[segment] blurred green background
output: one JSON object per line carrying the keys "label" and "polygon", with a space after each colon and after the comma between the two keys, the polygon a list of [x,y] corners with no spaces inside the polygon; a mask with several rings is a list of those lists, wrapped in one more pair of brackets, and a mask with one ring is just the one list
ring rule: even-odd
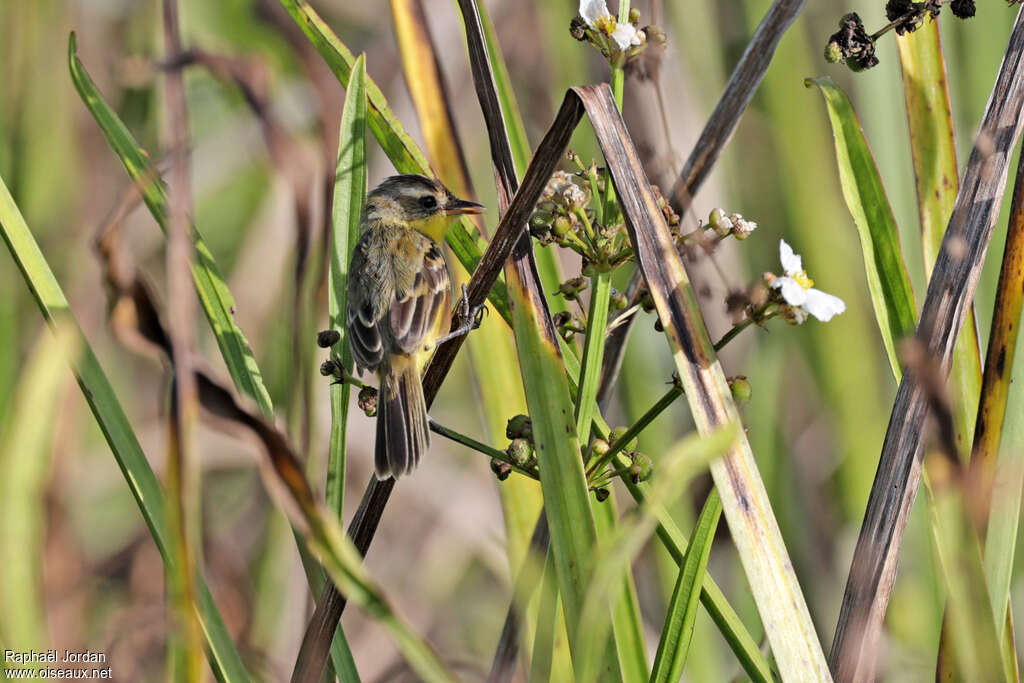
{"label": "blurred green background", "polygon": [[[858,75],[822,59],[822,48],[843,12],[858,10],[871,31],[885,24],[883,3],[811,1],[784,38],[761,88],[693,207],[700,218],[718,205],[759,222],[756,234],[717,253],[726,281],[709,267],[695,271],[713,339],[728,330],[724,293],[778,266],[778,238],[792,243],[817,287],[844,298],[849,310],[831,322],[748,330],[722,354],[727,374],[749,376],[755,395],[744,411],[752,445],[824,647],[830,644],[849,563],[896,388],[873,320],[855,228],[840,195],[830,130],[821,96],[802,79],[829,74],[850,93],[887,186],[919,303],[925,287],[903,99],[894,36],[879,41],[880,67]],[[252,344],[283,425],[304,434],[294,396],[305,381],[314,387],[307,453],[322,458],[329,424],[328,386],[314,369],[298,378],[291,335],[299,215],[322,231],[325,182],[333,163],[343,91],[274,0],[182,0],[185,45],[224,58],[267,108],[263,121],[254,115],[237,83],[196,66],[186,69],[195,216],[237,299],[236,319]],[[0,1],[0,170],[31,227],[159,474],[166,451],[166,384],[161,364],[118,343],[111,330],[94,238],[114,216],[131,184],[73,89],[66,67],[67,35],[77,32],[80,56],[103,93],[158,163],[167,149],[159,3],[122,0]],[[54,392],[29,409],[49,427],[34,444],[40,485],[23,508],[38,534],[0,560],[0,574],[26,567],[49,647],[105,651],[119,680],[153,680],[162,677],[166,629],[162,563],[107,447],[69,371]],[[487,670],[508,601],[510,577],[497,486],[486,459],[435,438],[430,454],[414,477],[397,488],[367,563],[398,607],[470,679]],[[205,576],[250,670],[270,682],[288,678],[308,614],[308,592],[293,541],[259,481],[256,446],[204,424],[198,435],[204,475]],[[769,1],[670,0],[657,3],[668,42],[661,73],[670,128],[664,135],[652,85],[627,78],[624,114],[657,183],[677,173]],[[567,87],[607,79],[607,65],[567,33],[578,3],[537,0],[488,1],[533,144],[541,139]],[[886,681],[923,680],[933,675],[943,603],[920,504],[908,529],[886,634]],[[971,21],[941,20],[961,165],[969,152],[1014,16],[1002,3],[985,2]],[[472,177],[492,231],[497,219],[486,134],[472,87],[457,7],[448,0],[424,0]],[[366,52],[368,70],[415,139],[419,137],[386,2],[321,0],[311,3],[354,52]],[[12,258],[0,253],[0,436],[7,445],[19,426],[14,410],[28,394],[25,369],[47,333]],[[648,316],[636,325],[608,421],[627,424],[660,394],[673,369],[668,347]],[[382,628],[350,609],[344,625],[364,681],[402,678],[397,654]],[[468,359],[464,353],[431,412],[437,420],[479,437],[487,434]],[[655,644],[676,571],[660,548],[651,546],[634,568],[650,647]],[[163,299],[164,240],[147,211],[135,207],[122,225],[125,253]],[[740,669],[702,611],[686,676],[693,681],[727,680]],[[758,637],[757,615],[724,524],[709,567]],[[353,408],[346,522],[371,471],[373,422]],[[986,340],[1005,227],[1005,212],[998,223],[976,302],[982,342]],[[641,438],[641,450],[655,455],[691,428],[686,404],[680,401]],[[370,186],[394,171],[371,141]],[[585,125],[572,142],[585,161],[597,154]],[[221,363],[210,332],[201,325],[199,346],[211,362]],[[273,120],[282,148],[267,146],[266,120]],[[696,515],[688,497],[678,515],[687,529]],[[649,2],[636,1],[642,24],[652,22]],[[318,326],[326,325],[326,304],[318,298]],[[3,463],[27,453],[0,452]]]}

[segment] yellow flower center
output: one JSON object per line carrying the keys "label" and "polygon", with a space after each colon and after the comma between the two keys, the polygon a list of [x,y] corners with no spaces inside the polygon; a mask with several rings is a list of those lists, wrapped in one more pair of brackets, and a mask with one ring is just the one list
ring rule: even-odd
{"label": "yellow flower center", "polygon": [[801,270],[792,274],[791,278],[799,284],[803,289],[810,289],[814,284],[813,280],[808,277],[805,270]]}
{"label": "yellow flower center", "polygon": [[595,22],[595,28],[610,36],[615,31],[617,24],[616,20],[611,14],[605,14],[597,19]]}

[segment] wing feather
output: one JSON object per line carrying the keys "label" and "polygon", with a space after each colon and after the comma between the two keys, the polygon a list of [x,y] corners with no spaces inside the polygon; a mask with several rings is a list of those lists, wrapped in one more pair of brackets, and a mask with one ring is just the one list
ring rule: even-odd
{"label": "wing feather", "polygon": [[[413,354],[420,350],[449,313],[450,297],[448,271],[440,249],[424,235],[410,231],[393,231],[377,228],[363,233],[355,249],[349,273],[348,311],[346,318],[353,357],[360,368],[376,371],[391,353]],[[381,252],[401,257],[394,260],[368,258],[368,254]]]}
{"label": "wing feather", "polygon": [[414,277],[412,287],[392,303],[389,316],[392,337],[397,347],[406,353],[414,353],[422,347],[435,327],[443,306],[447,310],[446,302],[450,297],[448,272],[442,255],[436,245],[431,244],[424,254],[422,265]]}

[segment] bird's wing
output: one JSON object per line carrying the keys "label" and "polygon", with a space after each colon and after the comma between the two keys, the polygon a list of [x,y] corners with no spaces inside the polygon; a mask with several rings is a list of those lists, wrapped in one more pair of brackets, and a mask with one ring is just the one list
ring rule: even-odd
{"label": "bird's wing", "polygon": [[422,262],[412,279],[411,285],[403,289],[397,289],[388,314],[391,336],[398,349],[407,354],[415,353],[426,343],[430,342],[442,317],[450,313],[450,284],[448,271],[440,249],[432,242],[424,253]]}
{"label": "bird's wing", "polygon": [[[411,239],[399,239],[400,243],[387,246],[370,244],[372,238],[365,232],[354,252],[349,275],[349,291],[347,321],[350,343],[354,359],[361,368],[376,370],[392,352],[414,354],[430,341],[438,327],[448,327],[444,321],[450,312],[450,288],[448,271],[440,249],[425,237],[416,232]],[[376,247],[404,254],[403,268],[397,268],[386,259],[368,259],[366,254]]]}
{"label": "bird's wing", "polygon": [[349,273],[346,324],[349,335],[350,346],[355,362],[360,368],[374,370],[380,365],[384,358],[385,352],[383,340],[378,324],[383,314],[383,308],[374,304],[379,298],[379,284],[382,280],[374,262],[367,258],[368,245],[367,240],[368,235],[364,232],[354,251]]}

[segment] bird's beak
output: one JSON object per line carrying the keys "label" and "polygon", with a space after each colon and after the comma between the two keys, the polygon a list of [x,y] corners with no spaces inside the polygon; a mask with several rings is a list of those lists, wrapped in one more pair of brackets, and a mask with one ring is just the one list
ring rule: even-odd
{"label": "bird's beak", "polygon": [[453,215],[476,214],[482,214],[484,210],[483,205],[474,202],[455,198],[446,205],[445,210],[446,215],[455,216]]}

